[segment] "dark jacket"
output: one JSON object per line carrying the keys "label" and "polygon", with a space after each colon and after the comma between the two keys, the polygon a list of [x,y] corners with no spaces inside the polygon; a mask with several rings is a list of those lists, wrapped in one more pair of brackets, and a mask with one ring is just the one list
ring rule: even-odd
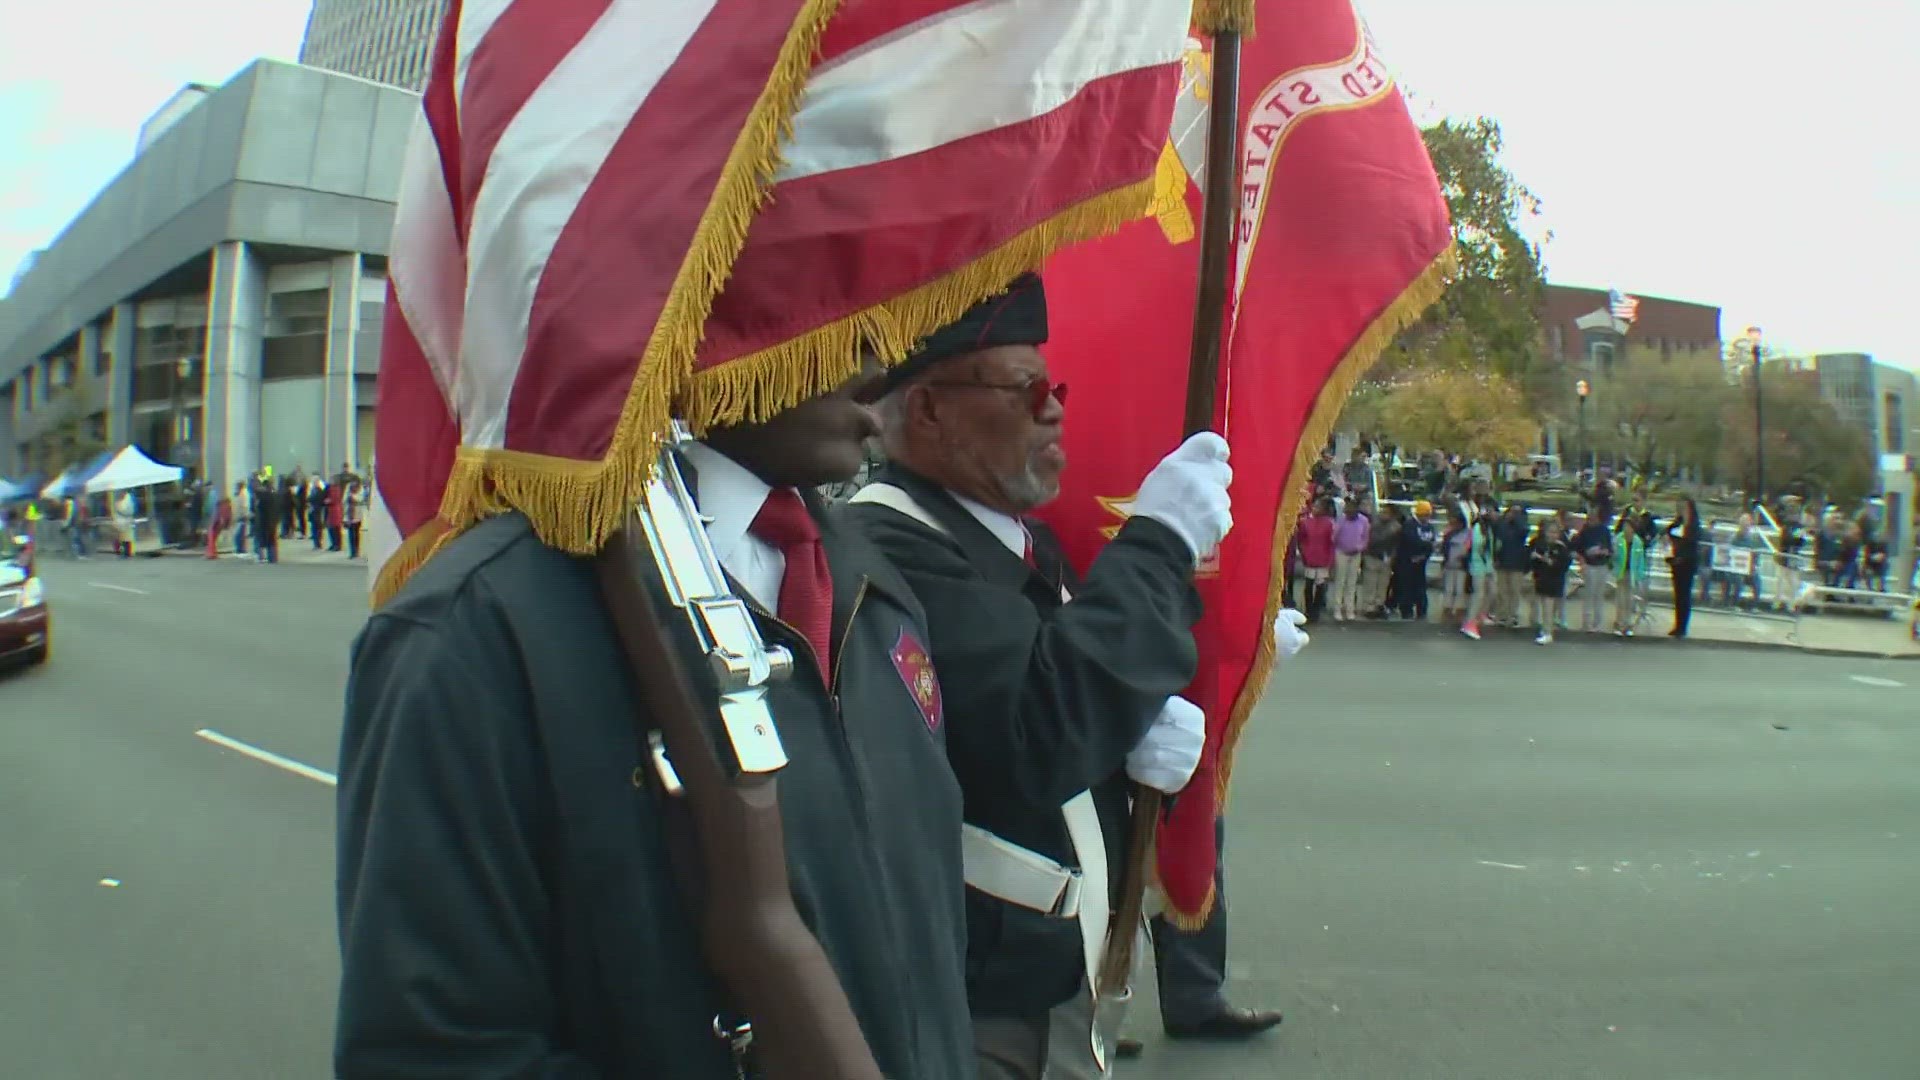
{"label": "dark jacket", "polygon": [[[1169,696],[1180,693],[1194,677],[1198,658],[1191,628],[1201,613],[1190,550],[1176,534],[1154,520],[1130,520],[1077,582],[1050,531],[1032,521],[1036,566],[1030,567],[943,489],[907,470],[891,465],[875,478],[902,488],[946,531],[946,536],[885,505],[855,504],[847,508],[861,529],[899,567],[927,612],[932,651],[951,718],[946,749],[964,796],[966,821],[1064,865],[1077,865],[1060,806],[1081,791],[1092,790],[1102,821],[1111,885],[1118,885],[1128,834],[1128,790],[1122,766]],[[1072,997],[1085,980],[1080,935],[1075,923],[1019,907],[970,889],[968,893],[968,998],[976,1016],[1033,1017]],[[1062,604],[1063,583],[1074,599]]]}
{"label": "dark jacket", "polygon": [[1422,521],[1417,518],[1409,518],[1404,521],[1395,562],[1406,568],[1423,568],[1432,557],[1436,540],[1436,529],[1430,521]]}
{"label": "dark jacket", "polygon": [[1402,519],[1396,515],[1392,516],[1382,513],[1372,521],[1367,556],[1385,561],[1390,561],[1396,556],[1403,527]]}
{"label": "dark jacket", "polygon": [[1613,551],[1613,536],[1610,527],[1601,521],[1591,518],[1575,533],[1571,545],[1583,566],[1605,566],[1610,564]]}
{"label": "dark jacket", "polygon": [[1700,564],[1702,531],[1697,519],[1690,519],[1683,523],[1676,517],[1665,530],[1669,541],[1668,563],[1675,570],[1696,570]]}
{"label": "dark jacket", "polygon": [[1528,524],[1524,516],[1514,521],[1504,514],[1492,523],[1494,542],[1494,555],[1496,568],[1505,571],[1528,571],[1531,566],[1531,554],[1529,548]]}
{"label": "dark jacket", "polygon": [[1530,547],[1533,579],[1537,593],[1542,596],[1559,597],[1564,595],[1566,578],[1573,559],[1573,551],[1564,540],[1550,540],[1543,535],[1535,537]]}
{"label": "dark jacket", "polygon": [[[589,562],[541,545],[520,515],[490,518],[448,544],[368,624],[353,649],[338,787],[338,899],[343,968],[335,1051],[336,1075],[347,1080],[733,1078],[730,1058],[709,1028],[718,1006],[696,928],[673,881],[655,794],[632,779],[642,763],[633,719],[642,706]],[[945,716],[918,704],[899,652],[926,638],[920,609],[900,576],[863,538],[825,517],[822,526],[834,583],[832,697],[813,663],[800,662],[769,698],[790,763],[778,779],[795,904],[836,968],[882,1071],[892,1080],[965,1080],[975,1073],[963,978],[965,950],[959,792],[944,758]],[[760,634],[807,657],[803,638],[759,612]]]}

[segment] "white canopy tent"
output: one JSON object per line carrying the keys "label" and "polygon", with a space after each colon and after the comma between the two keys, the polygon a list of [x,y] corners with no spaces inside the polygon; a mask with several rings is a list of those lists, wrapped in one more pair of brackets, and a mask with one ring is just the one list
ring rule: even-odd
{"label": "white canopy tent", "polygon": [[180,467],[165,465],[155,462],[135,446],[129,445],[117,453],[102,469],[87,480],[85,488],[89,494],[99,494],[174,482],[181,479],[183,471]]}

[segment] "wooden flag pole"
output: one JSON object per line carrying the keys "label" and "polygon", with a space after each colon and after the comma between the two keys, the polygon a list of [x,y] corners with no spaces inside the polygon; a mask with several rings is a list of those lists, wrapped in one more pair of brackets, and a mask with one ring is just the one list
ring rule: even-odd
{"label": "wooden flag pole", "polygon": [[[1236,180],[1239,75],[1241,43],[1239,31],[1221,30],[1215,34],[1212,47],[1209,114],[1199,278],[1183,424],[1185,436],[1212,428],[1215,417],[1225,315],[1231,283],[1230,263],[1239,204]],[[1140,786],[1134,798],[1130,842],[1122,886],[1101,969],[1099,992],[1104,996],[1117,994],[1127,986],[1132,967],[1133,949],[1149,880],[1153,840],[1164,800],[1160,791]]]}

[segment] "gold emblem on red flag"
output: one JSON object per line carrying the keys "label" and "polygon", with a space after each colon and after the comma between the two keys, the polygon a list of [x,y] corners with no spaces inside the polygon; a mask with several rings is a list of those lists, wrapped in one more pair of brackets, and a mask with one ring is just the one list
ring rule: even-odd
{"label": "gold emblem on red flag", "polygon": [[[1115,538],[1124,524],[1132,515],[1137,493],[1119,497],[1095,496],[1096,500],[1109,515],[1116,519],[1115,523],[1102,526],[1100,532],[1107,541]],[[1217,550],[1202,560],[1196,571],[1196,577],[1203,578],[1217,576],[1219,572],[1219,558]]]}

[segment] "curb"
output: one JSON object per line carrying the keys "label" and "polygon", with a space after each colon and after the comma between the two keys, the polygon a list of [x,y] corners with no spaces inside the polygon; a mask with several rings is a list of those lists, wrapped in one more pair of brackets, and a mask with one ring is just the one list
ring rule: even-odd
{"label": "curb", "polygon": [[[1741,651],[1769,651],[1790,650],[1806,655],[1902,661],[1920,660],[1920,653],[1841,649],[1798,645],[1790,642],[1742,641],[1716,638],[1690,637],[1676,640],[1667,638],[1665,634],[1619,639],[1610,634],[1589,634],[1583,631],[1567,631],[1567,637],[1557,639],[1555,643],[1576,642],[1592,645],[1608,643],[1618,647],[1631,647],[1638,643],[1664,643],[1663,647],[1696,650]],[[1338,623],[1323,621],[1308,627],[1309,632],[1317,635],[1330,629],[1368,633],[1392,632],[1402,634],[1417,632],[1466,640],[1455,626],[1442,623],[1425,623],[1416,630],[1408,622],[1362,619]]]}

